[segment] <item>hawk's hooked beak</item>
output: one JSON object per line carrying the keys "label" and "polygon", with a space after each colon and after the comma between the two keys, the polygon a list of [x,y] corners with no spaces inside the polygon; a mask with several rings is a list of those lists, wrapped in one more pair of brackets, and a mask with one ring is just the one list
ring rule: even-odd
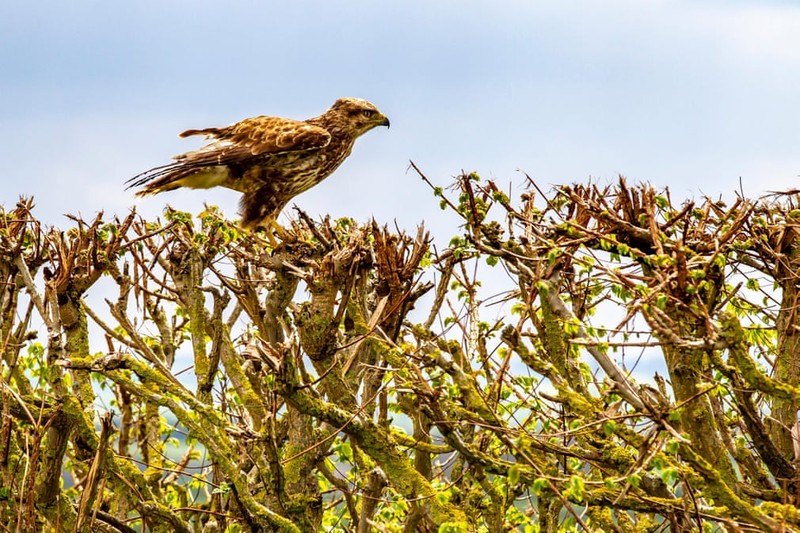
{"label": "hawk's hooked beak", "polygon": [[384,120],[378,125],[382,126],[386,126],[388,129],[390,126],[390,120],[386,117],[384,117]]}

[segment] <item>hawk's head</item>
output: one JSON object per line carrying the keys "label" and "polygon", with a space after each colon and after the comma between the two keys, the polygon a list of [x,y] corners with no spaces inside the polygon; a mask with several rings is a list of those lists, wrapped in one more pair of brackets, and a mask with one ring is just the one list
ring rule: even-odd
{"label": "hawk's head", "polygon": [[379,111],[377,107],[371,103],[363,99],[347,97],[338,99],[326,113],[326,115],[331,114],[336,116],[338,122],[346,124],[347,128],[357,136],[361,135],[377,126],[384,126],[389,127],[390,123],[389,119]]}

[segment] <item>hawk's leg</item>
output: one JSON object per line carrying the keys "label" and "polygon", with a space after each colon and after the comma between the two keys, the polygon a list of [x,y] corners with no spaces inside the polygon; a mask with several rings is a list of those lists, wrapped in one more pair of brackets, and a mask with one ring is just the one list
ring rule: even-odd
{"label": "hawk's leg", "polygon": [[290,239],[290,234],[279,224],[275,218],[270,217],[264,221],[265,236],[270,243],[273,249],[277,247],[279,243],[276,239],[276,235],[281,242]]}

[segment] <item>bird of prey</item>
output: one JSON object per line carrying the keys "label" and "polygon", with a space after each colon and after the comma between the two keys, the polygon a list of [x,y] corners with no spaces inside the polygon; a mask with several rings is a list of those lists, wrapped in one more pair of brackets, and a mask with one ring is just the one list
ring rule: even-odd
{"label": "bird of prey", "polygon": [[370,102],[356,98],[340,98],[320,116],[303,121],[267,116],[248,118],[227,127],[185,130],[180,136],[204,135],[213,141],[200,149],[176,156],[174,162],[148,170],[128,180],[128,188],[144,186],[135,195],[146,196],[183,187],[202,189],[221,186],[243,193],[240,203],[241,225],[247,229],[267,228],[270,237],[270,229],[278,229],[276,218],[289,201],[329,176],[349,155],[357,138],[377,126],[390,126],[389,119]]}

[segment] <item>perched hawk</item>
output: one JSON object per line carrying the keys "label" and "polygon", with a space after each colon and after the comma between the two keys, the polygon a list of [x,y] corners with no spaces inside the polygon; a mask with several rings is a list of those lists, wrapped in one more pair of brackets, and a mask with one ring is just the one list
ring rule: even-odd
{"label": "perched hawk", "polygon": [[389,126],[389,120],[370,101],[354,98],[340,98],[321,116],[302,121],[276,117],[260,116],[246,119],[226,127],[184,131],[180,136],[204,135],[214,141],[198,150],[176,156],[173,163],[153,168],[130,179],[128,188],[143,186],[136,196],[150,195],[182,187],[197,188],[226,187],[243,193],[240,203],[241,225],[246,228],[274,227],[277,216],[291,199],[317,184],[330,175],[350,153],[357,138],[377,126]]}

